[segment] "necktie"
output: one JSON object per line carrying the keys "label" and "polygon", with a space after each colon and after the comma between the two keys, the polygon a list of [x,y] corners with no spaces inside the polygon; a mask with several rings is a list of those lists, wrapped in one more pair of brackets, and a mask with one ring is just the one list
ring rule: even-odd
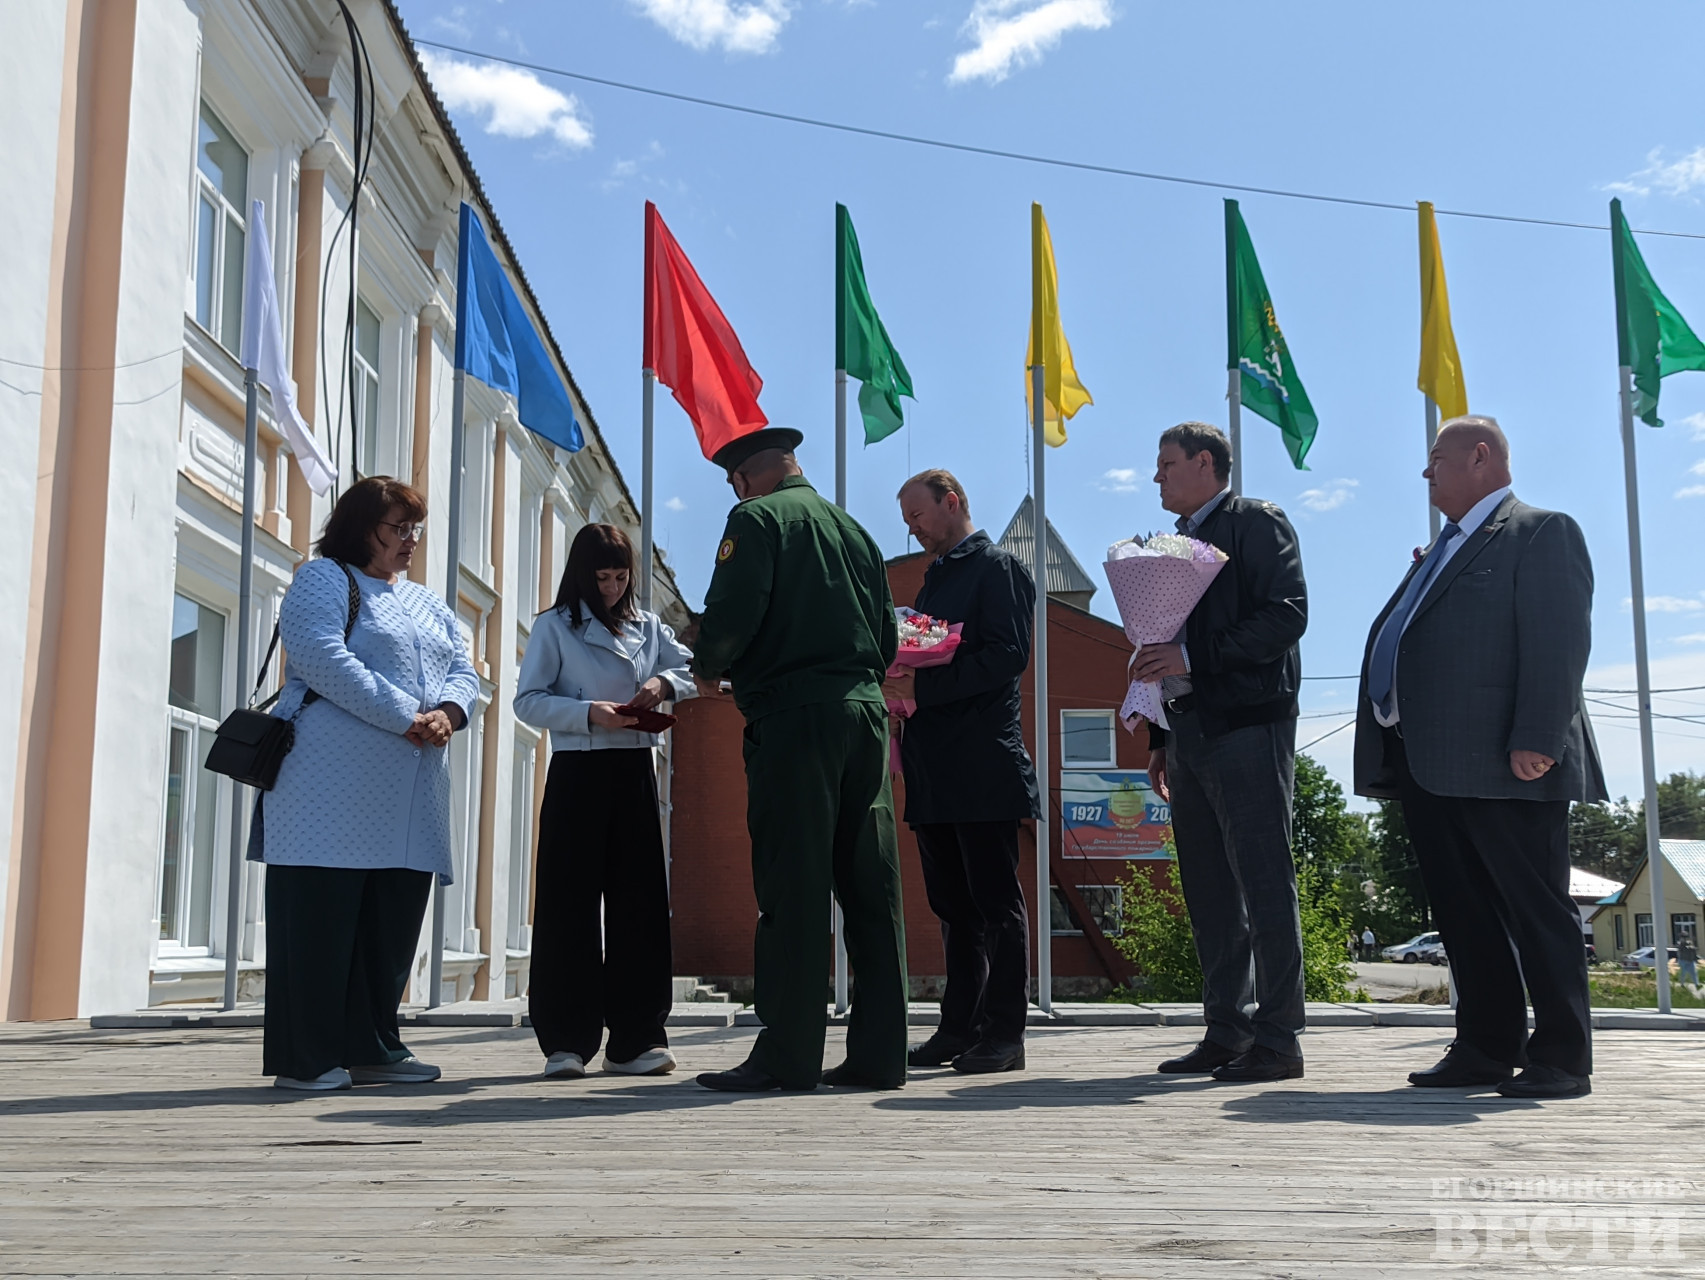
{"label": "necktie", "polygon": [[1411,614],[1443,563],[1445,549],[1462,530],[1453,522],[1445,526],[1388,616],[1377,638],[1369,661],[1367,686],[1369,698],[1382,715],[1389,719],[1394,711],[1392,703],[1399,643]]}

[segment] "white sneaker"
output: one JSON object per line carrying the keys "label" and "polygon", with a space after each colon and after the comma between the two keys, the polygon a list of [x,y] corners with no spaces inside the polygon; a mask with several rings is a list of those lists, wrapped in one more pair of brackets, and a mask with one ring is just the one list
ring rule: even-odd
{"label": "white sneaker", "polygon": [[585,1076],[585,1063],[579,1055],[564,1051],[560,1051],[549,1055],[543,1074],[543,1078],[578,1078]]}
{"label": "white sneaker", "polygon": [[441,1077],[441,1069],[433,1065],[424,1063],[415,1057],[411,1056],[395,1063],[350,1067],[348,1074],[353,1084],[413,1084],[434,1082]]}
{"label": "white sneaker", "polygon": [[606,1055],[604,1067],[607,1072],[638,1075],[665,1075],[676,1069],[677,1061],[668,1047],[657,1047],[648,1050],[625,1062],[616,1062]]}
{"label": "white sneaker", "polygon": [[350,1088],[353,1082],[350,1072],[342,1067],[336,1067],[314,1078],[305,1080],[281,1075],[274,1078],[274,1087],[284,1089],[298,1091],[332,1091]]}

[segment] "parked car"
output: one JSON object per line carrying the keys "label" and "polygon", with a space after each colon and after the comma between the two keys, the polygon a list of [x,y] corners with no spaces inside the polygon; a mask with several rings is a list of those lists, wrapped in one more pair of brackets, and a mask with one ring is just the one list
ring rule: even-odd
{"label": "parked car", "polygon": [[[1622,967],[1631,970],[1655,967],[1655,946],[1648,945],[1626,955],[1622,958]],[[1667,959],[1673,963],[1677,957],[1676,947],[1668,947],[1667,952]]]}
{"label": "parked car", "polygon": [[1443,948],[1438,931],[1429,931],[1400,944],[1395,944],[1382,949],[1381,954],[1385,959],[1404,963],[1417,963],[1429,958],[1429,953],[1432,948]]}

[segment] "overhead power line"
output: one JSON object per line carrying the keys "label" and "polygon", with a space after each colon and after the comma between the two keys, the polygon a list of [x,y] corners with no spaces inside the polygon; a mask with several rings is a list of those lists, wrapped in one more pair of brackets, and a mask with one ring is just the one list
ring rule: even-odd
{"label": "overhead power line", "polygon": [[[1414,204],[1256,186],[1141,170],[933,138],[766,109],[617,80],[416,37],[418,45],[558,77],[644,95],[791,124],[948,151],[1114,176],[1246,194],[1414,213]],[[1482,212],[1438,208],[1436,215],[1509,223],[1608,232],[1607,225]],[[1705,234],[1642,228],[1636,234],[1705,240]]]}

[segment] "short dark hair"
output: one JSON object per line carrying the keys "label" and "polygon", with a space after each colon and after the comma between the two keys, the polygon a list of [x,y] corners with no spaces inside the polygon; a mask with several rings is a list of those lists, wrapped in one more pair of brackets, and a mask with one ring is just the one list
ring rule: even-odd
{"label": "short dark hair", "polygon": [[[553,607],[568,616],[574,629],[582,627],[586,621],[581,612],[582,606],[614,635],[619,631],[619,622],[634,619],[636,612],[634,601],[634,553],[630,540],[620,528],[607,524],[588,524],[580,529],[572,543]],[[613,608],[606,604],[598,587],[597,574],[601,569],[626,569],[630,575],[627,589]]]}
{"label": "short dark hair", "polygon": [[1215,476],[1222,482],[1229,480],[1232,466],[1232,454],[1229,440],[1219,428],[1207,423],[1196,421],[1188,421],[1169,428],[1160,435],[1159,445],[1176,444],[1192,459],[1204,451],[1211,455]]}
{"label": "short dark hair", "polygon": [[320,556],[360,568],[370,563],[374,556],[372,540],[378,526],[387,519],[392,508],[401,508],[404,522],[424,521],[428,509],[423,495],[410,485],[389,476],[375,476],[359,480],[341,495],[327,520],[315,549]]}
{"label": "short dark hair", "polygon": [[952,473],[944,469],[936,468],[918,473],[904,483],[896,495],[897,501],[908,488],[921,484],[928,487],[934,496],[935,501],[939,504],[948,493],[953,493],[959,498],[961,510],[969,515],[969,499],[962,485]]}

